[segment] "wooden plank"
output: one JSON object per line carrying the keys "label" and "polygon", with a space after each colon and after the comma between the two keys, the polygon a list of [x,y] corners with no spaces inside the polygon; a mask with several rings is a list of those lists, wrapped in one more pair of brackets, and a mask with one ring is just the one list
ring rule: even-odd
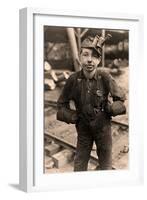
{"label": "wooden plank", "polygon": [[55,167],[59,168],[62,167],[73,160],[73,154],[74,156],[73,152],[67,149],[66,149],[64,150],[63,150],[53,155],[52,158],[54,162]]}
{"label": "wooden plank", "polygon": [[60,148],[61,150],[61,146],[57,144],[53,143],[54,144],[47,145],[45,148],[46,155],[51,156],[56,153],[59,152]]}

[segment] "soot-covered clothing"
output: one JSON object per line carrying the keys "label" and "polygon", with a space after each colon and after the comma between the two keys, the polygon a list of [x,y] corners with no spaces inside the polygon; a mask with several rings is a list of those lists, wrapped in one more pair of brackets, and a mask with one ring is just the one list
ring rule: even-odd
{"label": "soot-covered clothing", "polygon": [[[99,163],[99,169],[105,170],[112,169],[112,145],[111,126],[110,119],[113,114],[109,108],[108,96],[111,95],[113,102],[120,102],[117,105],[116,113],[121,110],[119,105],[123,105],[123,101],[125,100],[125,96],[121,88],[118,87],[115,81],[109,73],[102,69],[98,68],[93,78],[91,79],[86,79],[82,70],[71,75],[67,81],[59,98],[58,103],[58,108],[57,119],[65,122],[70,123],[76,124],[77,136],[77,147],[75,156],[74,167],[74,171],[87,171],[88,163],[93,144],[94,141],[97,148],[97,152]],[[70,100],[74,101],[75,105],[76,111],[70,109]]]}

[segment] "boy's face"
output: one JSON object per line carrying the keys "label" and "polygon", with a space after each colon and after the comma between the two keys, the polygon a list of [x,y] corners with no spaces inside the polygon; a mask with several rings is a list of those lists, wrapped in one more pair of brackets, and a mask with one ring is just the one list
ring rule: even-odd
{"label": "boy's face", "polygon": [[94,71],[97,67],[101,60],[101,58],[98,54],[94,49],[86,48],[82,48],[80,56],[80,61],[82,66],[85,71],[90,72]]}

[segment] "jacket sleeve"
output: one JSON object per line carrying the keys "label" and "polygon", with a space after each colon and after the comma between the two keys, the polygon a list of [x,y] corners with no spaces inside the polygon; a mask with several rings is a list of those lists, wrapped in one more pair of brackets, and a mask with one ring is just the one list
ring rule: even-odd
{"label": "jacket sleeve", "polygon": [[57,109],[58,107],[57,116],[57,120],[63,121],[63,122],[75,124],[77,120],[78,116],[77,118],[77,113],[76,111],[71,109],[69,104],[71,99],[72,99],[72,94],[74,83],[74,77],[72,74],[67,81],[57,102]]}
{"label": "jacket sleeve", "polygon": [[108,89],[110,93],[112,98],[113,98],[113,101],[120,101],[124,102],[126,99],[125,93],[124,93],[123,89],[119,86],[117,84],[113,77],[109,74],[106,74],[106,78]]}
{"label": "jacket sleeve", "polygon": [[113,100],[113,103],[109,105],[107,105],[107,108],[106,108],[108,112],[111,116],[115,116],[125,114],[126,112],[126,108],[124,104],[124,102],[126,99],[125,93],[124,92],[122,88],[118,86],[116,82],[113,77],[109,74],[107,74],[105,78],[106,78],[108,89]]}
{"label": "jacket sleeve", "polygon": [[64,107],[69,108],[69,101],[71,100],[72,96],[72,89],[74,82],[73,76],[71,75],[67,80],[65,85],[57,102],[57,105],[58,109],[62,107]]}

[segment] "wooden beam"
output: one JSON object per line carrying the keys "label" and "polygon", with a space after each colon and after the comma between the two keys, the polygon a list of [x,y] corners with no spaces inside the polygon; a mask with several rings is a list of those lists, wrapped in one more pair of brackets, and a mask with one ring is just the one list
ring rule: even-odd
{"label": "wooden beam", "polygon": [[79,71],[80,68],[77,61],[78,59],[79,61],[78,50],[76,41],[74,29],[72,28],[67,28],[67,32],[69,40],[69,41],[71,48],[73,58],[75,71]]}
{"label": "wooden beam", "polygon": [[88,30],[89,29],[84,29],[80,36],[81,38],[85,35]]}

